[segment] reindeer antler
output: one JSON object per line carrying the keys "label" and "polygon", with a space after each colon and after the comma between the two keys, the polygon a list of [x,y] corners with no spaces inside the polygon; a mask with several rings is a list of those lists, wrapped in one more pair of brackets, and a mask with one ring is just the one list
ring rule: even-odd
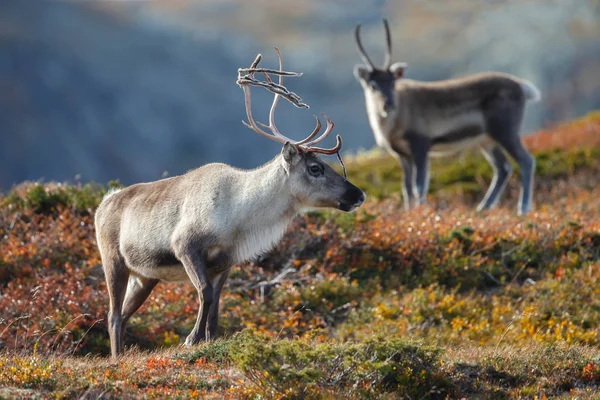
{"label": "reindeer antler", "polygon": [[[383,19],[384,26],[386,35],[386,49],[384,62],[381,69],[385,70],[389,69],[391,62],[392,47],[390,30],[389,25],[387,19]],[[370,69],[373,70],[377,69],[377,68],[365,51],[361,42],[360,33],[361,26],[362,25],[358,24],[355,29],[355,41],[356,41],[360,56]]]}
{"label": "reindeer antler", "polygon": [[[281,134],[275,124],[274,116],[275,110],[281,96],[298,108],[309,108],[296,93],[289,91],[283,84],[283,76],[300,77],[302,73],[284,71],[282,57],[279,49],[275,47],[278,55],[279,63],[279,70],[268,69],[264,68],[257,68],[263,56],[259,53],[249,68],[242,68],[238,69],[238,78],[236,83],[244,90],[246,111],[248,119],[248,122],[243,121],[244,125],[263,136],[281,143],[289,142],[293,144],[298,148],[306,152],[313,152],[330,155],[338,153],[342,145],[342,141],[339,135],[336,136],[337,145],[330,149],[326,149],[313,146],[326,138],[331,132],[335,124],[324,114],[327,125],[325,131],[315,139],[313,139],[319,132],[322,126],[319,118],[315,115],[317,122],[316,126],[312,133],[304,139],[299,141],[295,141]],[[251,110],[251,101],[250,86],[260,86],[275,94],[269,115],[269,125],[257,122],[253,118]],[[264,74],[266,81],[260,81],[254,77],[255,72]],[[273,82],[269,75],[270,74],[279,76],[278,83]],[[268,133],[260,129],[258,125],[269,130],[272,133]]]}

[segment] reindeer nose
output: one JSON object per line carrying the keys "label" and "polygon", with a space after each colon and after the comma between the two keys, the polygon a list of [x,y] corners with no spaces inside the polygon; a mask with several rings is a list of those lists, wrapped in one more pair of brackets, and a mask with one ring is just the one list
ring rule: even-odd
{"label": "reindeer nose", "polygon": [[361,189],[360,194],[360,196],[358,196],[357,201],[350,207],[353,209],[355,209],[363,205],[366,199],[366,195]]}
{"label": "reindeer nose", "polygon": [[355,204],[354,207],[356,208],[361,206],[365,202],[366,198],[366,194],[362,191],[361,190],[361,195],[359,199]]}
{"label": "reindeer nose", "polygon": [[363,204],[366,198],[365,194],[362,190],[355,186],[348,182],[348,188],[345,194],[339,203],[338,208],[343,211],[348,212],[352,211]]}

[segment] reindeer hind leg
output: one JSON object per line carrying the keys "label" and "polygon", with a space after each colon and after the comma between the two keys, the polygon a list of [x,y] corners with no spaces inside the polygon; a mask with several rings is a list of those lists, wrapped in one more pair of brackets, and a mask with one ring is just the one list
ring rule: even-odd
{"label": "reindeer hind leg", "polygon": [[496,206],[500,196],[504,191],[509,179],[512,174],[513,168],[501,147],[495,144],[491,149],[481,148],[483,154],[493,168],[494,174],[492,181],[483,199],[478,206],[477,209],[479,211],[492,208]]}
{"label": "reindeer hind leg", "polygon": [[128,281],[126,293],[121,314],[122,318],[121,327],[121,337],[123,341],[125,337],[125,328],[128,321],[134,313],[138,310],[148,297],[156,285],[158,284],[159,280],[130,275]]}
{"label": "reindeer hind leg", "polygon": [[524,147],[520,136],[520,132],[524,108],[524,99],[509,101],[505,99],[503,101],[499,100],[494,104],[490,104],[486,114],[488,133],[517,163],[519,167],[522,185],[519,203],[519,216],[532,210],[533,185],[535,170],[535,159]]}
{"label": "reindeer hind leg", "polygon": [[109,297],[108,327],[111,345],[111,353],[113,357],[117,357],[123,350],[122,323],[122,308],[127,288],[127,284],[129,276],[129,271],[116,245],[108,246],[111,248],[103,249],[101,253]]}

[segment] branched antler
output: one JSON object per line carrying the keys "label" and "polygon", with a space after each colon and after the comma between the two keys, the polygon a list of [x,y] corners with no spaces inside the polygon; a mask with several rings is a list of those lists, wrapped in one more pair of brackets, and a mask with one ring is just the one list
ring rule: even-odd
{"label": "branched antler", "polygon": [[[298,108],[310,108],[307,104],[303,103],[301,98],[295,93],[290,91],[285,87],[272,81],[268,75],[269,73],[281,76],[287,76],[298,77],[302,75],[302,73],[289,72],[260,68],[240,68],[238,71],[238,78],[236,82],[239,86],[246,85],[260,86],[265,88],[271,92],[284,98]],[[256,73],[263,73],[268,81],[264,82],[257,79],[252,76]],[[256,57],[259,62],[262,57],[260,54]],[[247,75],[239,75],[243,73]]]}
{"label": "branched antler", "polygon": [[[283,84],[283,76],[300,77],[302,73],[284,71],[282,59],[279,49],[275,48],[277,52],[279,61],[279,70],[264,68],[257,68],[263,56],[259,53],[249,68],[242,68],[238,69],[238,78],[236,83],[244,90],[246,110],[248,122],[243,121],[244,125],[263,136],[281,143],[289,142],[295,145],[297,148],[306,152],[315,152],[325,154],[334,154],[338,153],[342,145],[342,141],[339,135],[336,136],[336,146],[330,149],[326,149],[313,146],[326,138],[332,131],[334,124],[327,116],[323,114],[326,120],[327,124],[325,131],[315,139],[322,126],[319,118],[315,116],[317,123],[316,127],[308,137],[299,141],[292,140],[280,133],[275,124],[274,115],[275,110],[281,97],[287,100],[295,106],[299,108],[309,108],[296,93],[289,91]],[[269,125],[258,122],[253,119],[251,108],[251,99],[250,86],[260,86],[275,94],[269,115]],[[265,77],[267,81],[261,81],[253,76],[257,73],[262,73]],[[269,75],[270,74],[279,76],[278,83],[273,82]],[[264,128],[268,129],[272,133],[268,133],[259,128],[259,125]]]}

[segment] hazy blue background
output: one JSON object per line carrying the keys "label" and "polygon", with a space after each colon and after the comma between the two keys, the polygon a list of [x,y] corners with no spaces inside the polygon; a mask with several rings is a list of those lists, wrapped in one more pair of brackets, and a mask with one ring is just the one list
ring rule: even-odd
{"label": "hazy blue background", "polygon": [[[534,81],[543,92],[543,103],[527,107],[526,133],[556,121],[568,120],[600,107],[600,2],[596,0],[490,0],[484,1],[282,0],[94,1],[0,0],[0,191],[26,179],[71,180],[78,174],[82,180],[103,182],[117,178],[126,184],[159,178],[164,173],[179,174],[208,162],[221,161],[241,167],[255,167],[279,153],[280,146],[257,135],[240,124],[244,116],[243,93],[235,84],[238,66],[247,66],[258,52],[265,54],[264,66],[276,66],[274,44],[282,50],[287,69],[304,72],[304,76],[287,82],[312,108],[307,112],[282,103],[278,117],[280,129],[291,137],[302,138],[314,128],[312,113],[325,112],[336,122],[336,132],[343,135],[346,152],[375,145],[365,114],[362,92],[351,71],[359,59],[352,34],[356,22],[364,25],[363,42],[376,62],[382,61],[384,42],[381,17],[389,18],[393,32],[394,60],[409,62],[407,77],[428,80],[443,79],[486,70],[506,71]],[[271,97],[264,93],[255,95],[255,118],[265,120]]]}

